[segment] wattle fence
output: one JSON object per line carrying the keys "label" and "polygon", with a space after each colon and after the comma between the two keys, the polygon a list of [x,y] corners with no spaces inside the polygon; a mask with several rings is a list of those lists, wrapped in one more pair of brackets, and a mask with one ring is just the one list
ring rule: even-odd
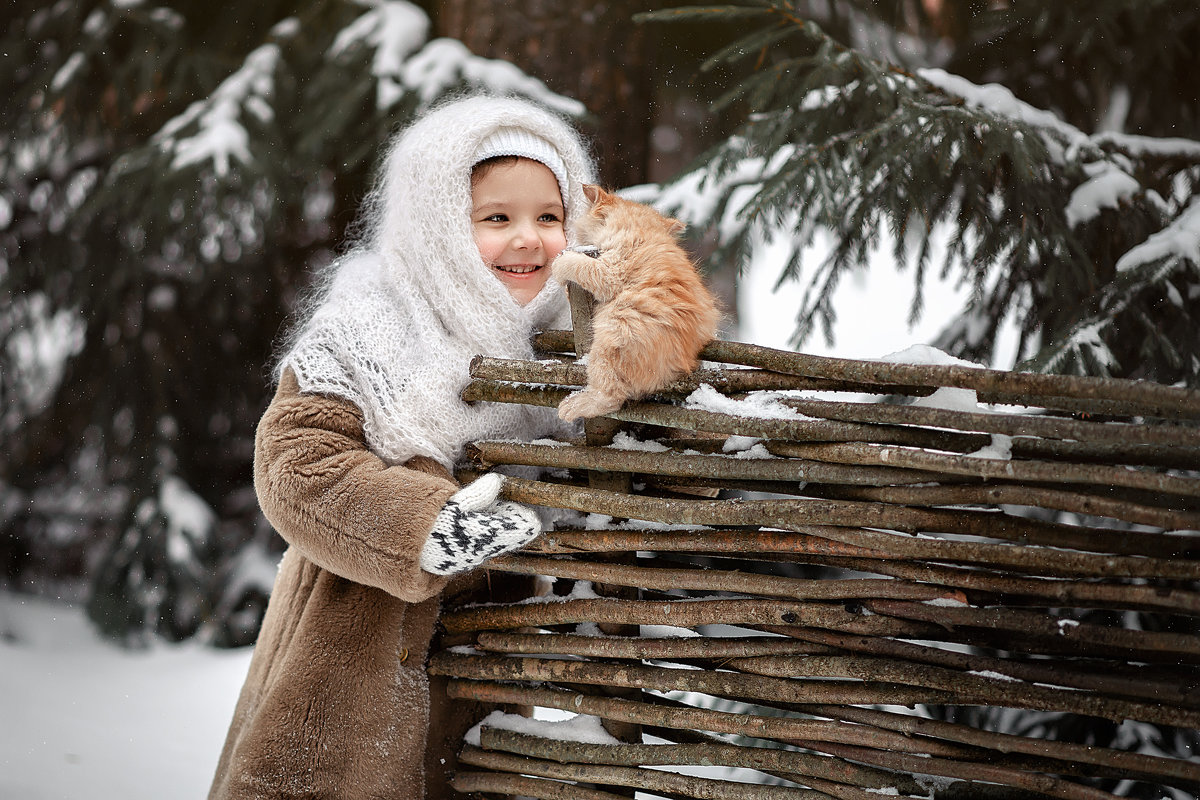
{"label": "wattle fence", "polygon": [[[527,550],[492,562],[492,570],[556,577],[553,593],[518,603],[446,609],[442,621],[449,634],[473,634],[475,646],[437,653],[429,669],[449,678],[450,696],[508,706],[533,706],[599,718],[600,735],[580,735],[581,725],[489,725],[461,752],[453,785],[459,791],[536,798],[751,798],[1027,798],[1194,797],[1199,794],[1200,690],[1200,392],[1150,383],[1001,372],[951,364],[862,362],[815,357],[729,342],[712,342],[701,356],[710,364],[660,394],[587,425],[586,442],[476,442],[470,453],[479,470],[522,464],[545,468],[540,479],[510,478],[504,492],[515,501],[574,512]],[[537,339],[544,361],[475,360],[467,400],[553,406],[586,380],[571,332],[546,332]],[[576,317],[582,351],[586,351],[587,318]]]}

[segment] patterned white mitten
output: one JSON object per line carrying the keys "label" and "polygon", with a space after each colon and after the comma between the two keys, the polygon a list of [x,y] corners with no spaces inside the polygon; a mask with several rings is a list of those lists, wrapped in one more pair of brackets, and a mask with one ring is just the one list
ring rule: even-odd
{"label": "patterned white mitten", "polygon": [[437,575],[450,575],[468,570],[497,555],[517,549],[541,534],[541,521],[533,511],[516,503],[497,499],[504,477],[498,473],[488,473],[453,495],[438,515],[420,556],[420,565],[423,570]]}

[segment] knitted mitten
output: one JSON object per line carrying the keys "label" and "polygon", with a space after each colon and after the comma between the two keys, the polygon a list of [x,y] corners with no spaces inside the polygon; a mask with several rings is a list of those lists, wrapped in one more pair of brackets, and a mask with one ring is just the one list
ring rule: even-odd
{"label": "knitted mitten", "polygon": [[541,533],[540,520],[533,511],[516,503],[497,499],[504,477],[498,473],[488,473],[453,495],[438,515],[420,556],[420,565],[423,570],[437,575],[450,575],[468,570],[499,554],[520,548]]}

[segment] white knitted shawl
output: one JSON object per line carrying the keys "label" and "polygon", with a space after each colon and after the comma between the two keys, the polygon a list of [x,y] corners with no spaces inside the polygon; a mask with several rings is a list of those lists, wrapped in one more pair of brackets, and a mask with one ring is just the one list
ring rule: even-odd
{"label": "white knitted shawl", "polygon": [[581,185],[592,180],[591,164],[575,131],[557,116],[517,99],[477,96],[446,104],[428,113],[393,140],[384,163],[381,178],[366,207],[364,244],[330,266],[326,281],[278,366],[295,370],[302,391],[330,394],[352,401],[364,412],[367,445],[389,463],[398,464],[424,454],[451,468],[467,442],[482,438],[528,439],[563,430],[553,409],[484,402],[469,406],[458,397],[469,380],[468,364],[476,353],[504,358],[530,358],[532,330],[570,325],[564,289],[551,278],[541,292],[522,308],[483,261],[474,241],[471,219],[470,172],[478,144],[500,128],[516,128],[538,135],[554,146],[565,162],[569,188],[564,199],[570,242],[574,222],[586,204]]}

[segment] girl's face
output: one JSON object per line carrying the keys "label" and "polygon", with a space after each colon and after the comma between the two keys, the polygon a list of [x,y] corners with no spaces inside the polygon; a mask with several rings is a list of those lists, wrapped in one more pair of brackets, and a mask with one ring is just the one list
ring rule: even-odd
{"label": "girl's face", "polygon": [[472,219],[475,241],[484,262],[506,287],[516,302],[523,306],[539,293],[550,275],[549,263],[565,248],[564,208],[557,181],[552,171],[540,162],[519,157],[516,161],[504,160],[484,165],[472,179]]}

